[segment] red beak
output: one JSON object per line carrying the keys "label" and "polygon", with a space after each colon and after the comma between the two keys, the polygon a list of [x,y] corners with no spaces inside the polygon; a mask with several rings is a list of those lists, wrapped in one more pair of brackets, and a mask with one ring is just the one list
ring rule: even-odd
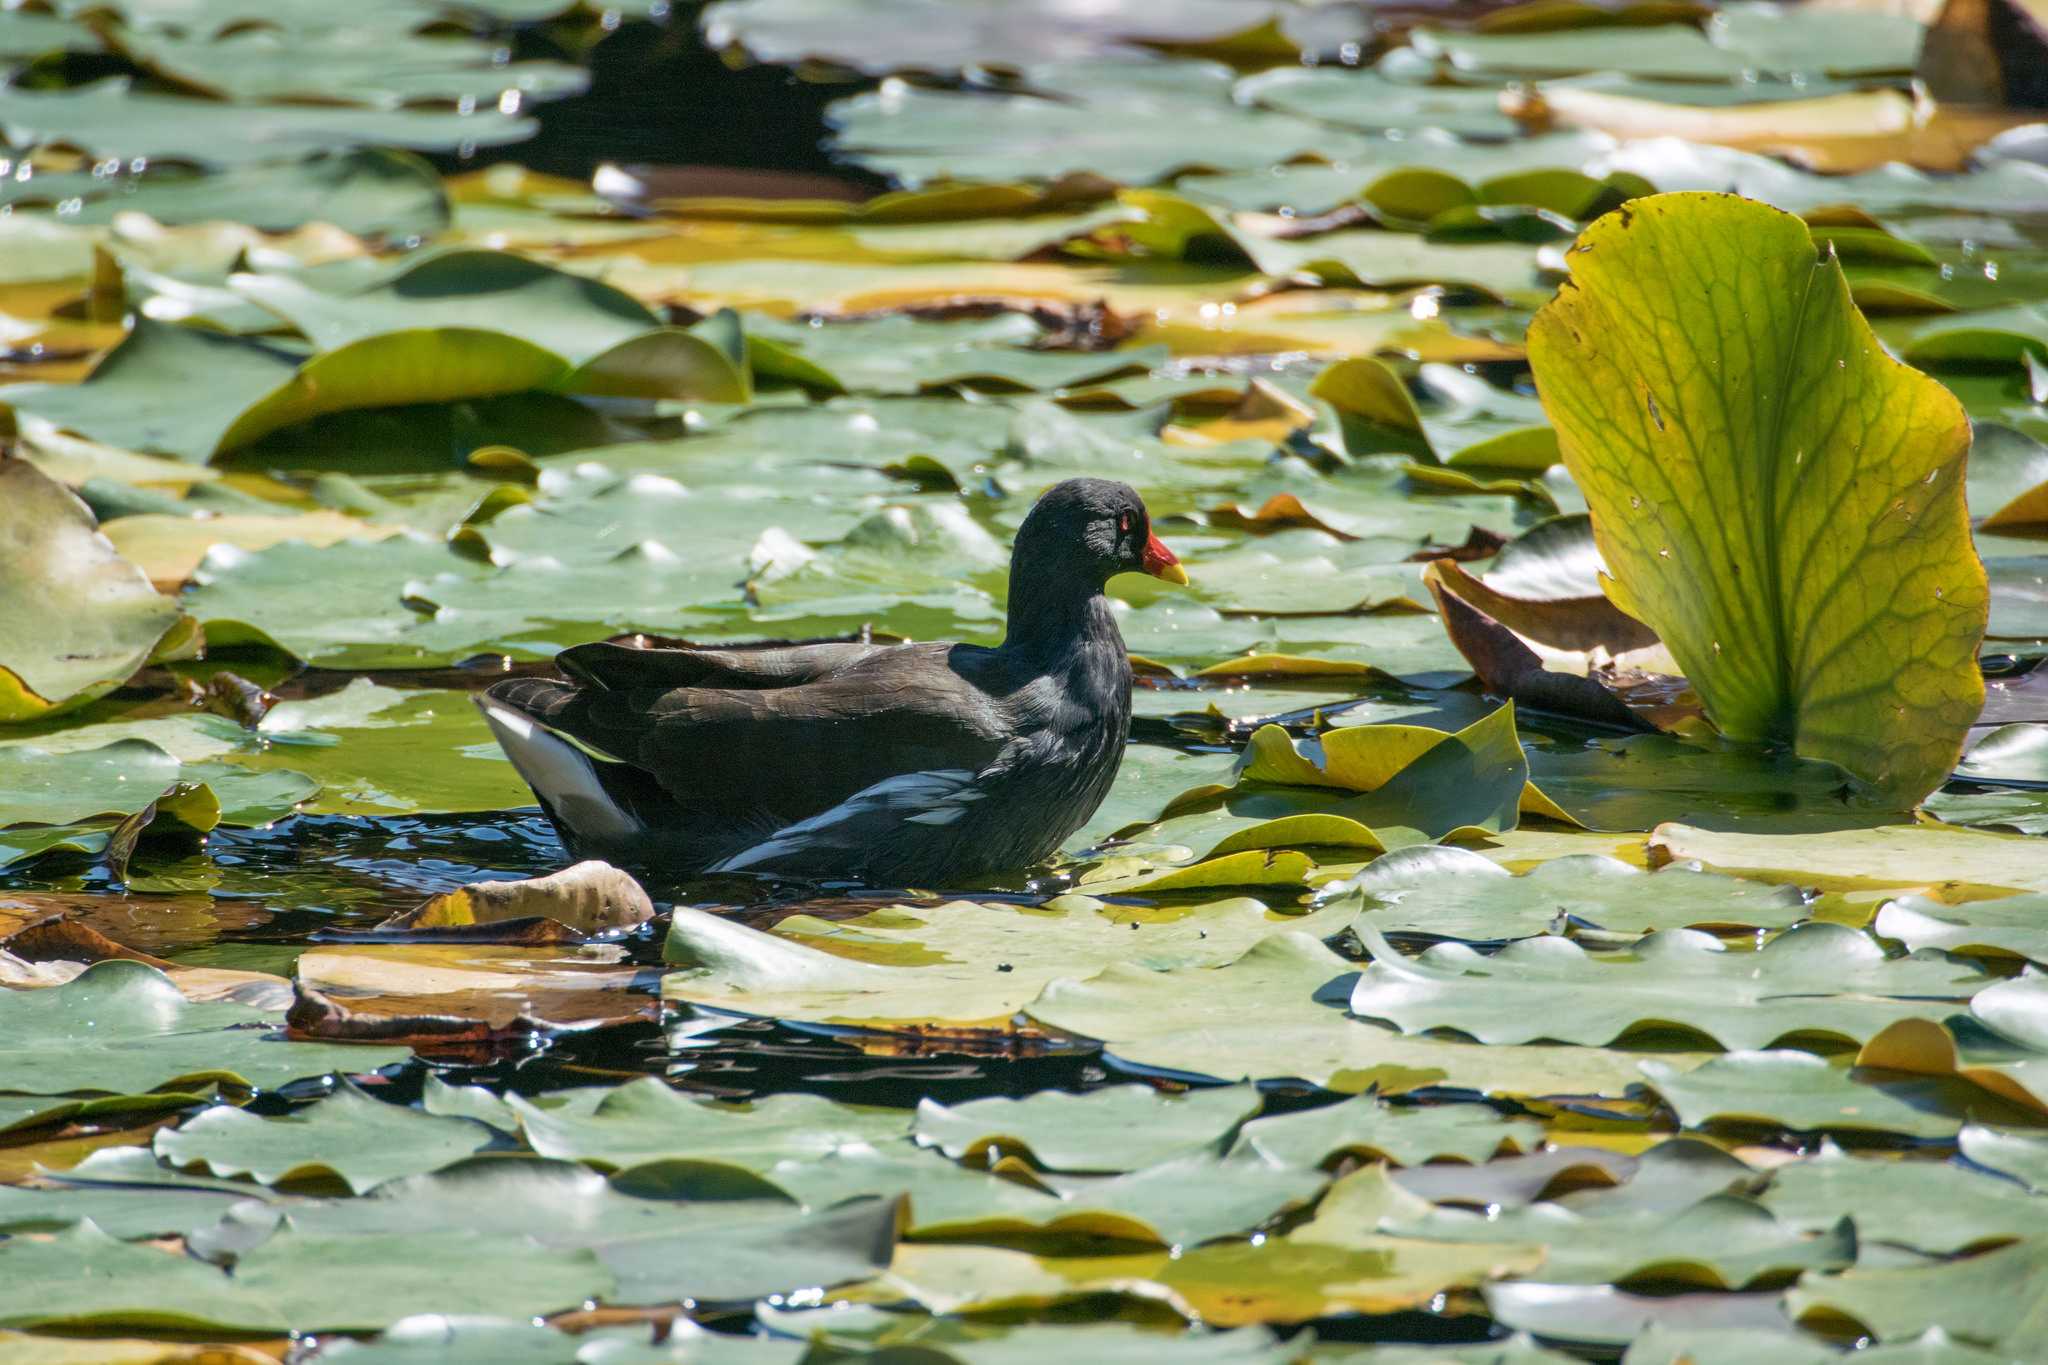
{"label": "red beak", "polygon": [[1185,586],[1189,580],[1186,572],[1173,552],[1160,541],[1156,534],[1148,534],[1148,541],[1143,553],[1142,566],[1144,572],[1159,579]]}

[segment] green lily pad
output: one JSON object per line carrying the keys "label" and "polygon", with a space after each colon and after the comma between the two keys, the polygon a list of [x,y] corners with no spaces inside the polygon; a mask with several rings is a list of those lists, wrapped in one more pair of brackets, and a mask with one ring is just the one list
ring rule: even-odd
{"label": "green lily pad", "polygon": [[867,621],[887,630],[900,624],[918,634],[986,630],[1000,613],[992,590],[1005,583],[1008,551],[959,504],[948,500],[884,506],[848,531],[844,537],[815,549],[775,531],[764,535],[751,558],[745,590],[754,607],[753,618],[762,622],[803,621],[807,630],[828,631],[836,624],[856,631]]}
{"label": "green lily pad", "polygon": [[1549,1202],[1490,1212],[1424,1207],[1381,1217],[1378,1229],[1394,1235],[1455,1242],[1537,1244],[1546,1248],[1542,1274],[1546,1282],[1589,1284],[1672,1280],[1709,1289],[1741,1289],[1758,1282],[1784,1282],[1802,1271],[1841,1269],[1856,1262],[1856,1229],[1840,1217],[1810,1238],[1805,1227],[1748,1198],[1714,1195],[1681,1211],[1589,1218]]}
{"label": "green lily pad", "polygon": [[1834,764],[1707,736],[1633,735],[1559,744],[1530,743],[1531,781],[1569,818],[1588,828],[1639,831],[1671,822],[1738,831],[1785,833],[1897,824],[1896,803],[1857,789]]}
{"label": "green lily pad", "polygon": [[1961,1129],[1969,1099],[1962,1086],[1878,1076],[1861,1078],[1812,1054],[1790,1050],[1734,1052],[1685,1073],[1656,1060],[1644,1063],[1641,1071],[1653,1090],[1675,1109],[1682,1125],[1691,1128],[1718,1122],[1761,1123],[1807,1132],[1880,1132],[1920,1138],[1951,1138]]}
{"label": "green lily pad", "polygon": [[1100,54],[1140,54],[1157,45],[1181,50],[1241,49],[1292,57],[1359,36],[1355,21],[1260,0],[1195,0],[1166,12],[1144,4],[1114,3],[1078,14],[1042,1],[981,0],[960,10],[926,0],[868,0],[854,7],[809,0],[751,0],[721,6],[705,17],[713,46],[740,45],[758,62],[794,66],[817,60],[872,76],[911,70],[946,75],[967,67],[1002,66]]}
{"label": "green lily pad", "polygon": [[[1987,593],[1969,544],[1961,471],[1969,430],[1958,403],[1937,385],[1888,359],[1850,303],[1838,265],[1816,261],[1804,222],[1733,198],[1682,195],[1640,200],[1591,227],[1572,251],[1573,283],[1530,326],[1531,361],[1574,479],[1586,494],[1617,605],[1658,632],[1723,733],[1738,740],[1791,740],[1799,753],[1836,762],[1902,803],[1916,801],[1947,777],[1983,697],[1975,657]],[[1699,363],[1694,347],[1726,325],[1741,330],[1743,367]],[[1717,311],[1724,287],[1741,292],[1740,318]],[[1868,591],[1844,595],[1829,585],[1853,579]],[[1657,266],[1665,258],[1697,263],[1682,273]]]}
{"label": "green lily pad", "polygon": [[899,907],[830,923],[793,915],[766,934],[684,906],[675,911],[664,955],[682,968],[663,979],[663,996],[708,1010],[818,1024],[886,1029],[928,1024],[1001,1029],[1049,983],[1115,957],[1141,972],[1226,963],[1266,936],[1305,926],[1315,932],[1336,933],[1350,917],[1346,911],[1308,918],[1275,914],[1251,898],[1217,900],[1194,906],[1151,908],[1111,905],[1083,895],[1034,906],[959,901],[927,909]]}
{"label": "green lily pad", "polygon": [[1336,408],[1344,452],[1356,458],[1388,453],[1408,454],[1425,462],[1539,474],[1562,459],[1555,439],[1536,400],[1496,390],[1450,366],[1425,366],[1425,383],[1431,384],[1444,406],[1427,419],[1397,375],[1380,360],[1362,355],[1337,362],[1318,375],[1309,392]]}
{"label": "green lily pad", "polygon": [[267,774],[304,773],[319,788],[299,809],[310,814],[379,815],[502,810],[530,805],[532,795],[495,743],[469,693],[456,691],[401,691],[358,677],[341,691],[308,703],[281,703],[264,716],[256,749],[222,754],[219,766]]}
{"label": "green lily pad", "polygon": [[1555,932],[1559,923],[1621,934],[1644,934],[1673,929],[1787,928],[1806,916],[1806,900],[1798,890],[1677,866],[1652,873],[1600,855],[1569,855],[1544,862],[1515,877],[1487,857],[1452,847],[1420,846],[1389,853],[1351,877],[1319,888],[1320,902],[1356,892],[1364,909],[1359,923],[1384,934],[1408,934],[1477,941],[1521,938]]}
{"label": "green lily pad", "polygon": [[[449,345],[481,347],[484,336],[520,344],[507,349],[504,377],[491,376],[480,363],[489,352],[450,353],[441,373],[396,380],[410,392],[377,395],[380,404],[429,401],[546,387],[611,396],[739,401],[750,393],[742,357],[723,346],[714,329],[669,329],[643,305],[613,286],[505,252],[452,248],[408,260],[368,286],[331,294],[290,276],[245,274],[232,277],[235,290],[283,318],[322,351],[326,381],[340,379],[343,352],[353,365],[371,366],[375,353],[353,349],[389,337],[388,347],[412,345],[405,332],[445,333]],[[524,371],[531,353],[550,358],[552,371],[532,379]],[[345,405],[318,395],[317,411],[334,411]],[[465,362],[479,367],[465,375]]]}
{"label": "green lily pad", "polygon": [[186,1236],[212,1226],[234,1206],[263,1193],[254,1185],[231,1189],[168,1185],[114,1184],[53,1184],[0,1188],[0,1226],[10,1233],[57,1232],[87,1218],[104,1233],[126,1240],[168,1236]]}
{"label": "green lily pad", "polygon": [[1028,349],[1043,333],[1036,323],[1021,314],[1006,313],[982,320],[935,322],[900,316],[808,326],[750,317],[746,334],[758,372],[827,386],[840,392],[907,394],[953,384],[984,384],[1038,390],[1061,388],[1134,370],[1149,371],[1168,359],[1164,346],[1098,353]]}
{"label": "green lily pad", "polygon": [[528,1144],[541,1155],[582,1160],[614,1169],[670,1158],[713,1160],[759,1172],[795,1156],[823,1156],[844,1145],[875,1142],[909,1133],[910,1115],[904,1111],[842,1105],[812,1095],[778,1095],[745,1105],[724,1104],[687,1097],[650,1077],[606,1091],[586,1091],[583,1104],[547,1107],[510,1097]]}
{"label": "green lily pad", "polygon": [[513,91],[513,106],[580,93],[589,83],[584,71],[564,63],[535,61],[494,63],[494,45],[483,40],[447,35],[394,34],[367,28],[338,28],[287,34],[273,29],[249,28],[201,39],[137,30],[116,31],[113,44],[123,55],[159,77],[216,98],[247,103],[304,102],[395,109],[411,104],[468,102],[472,106],[498,105]]}
{"label": "green lily pad", "polygon": [[272,1014],[225,1002],[189,1003],[163,973],[138,963],[116,960],[97,963],[66,985],[41,991],[0,993],[0,1019],[7,1042],[0,1056],[0,1091],[34,1094],[133,1094],[211,1079],[242,1087],[271,1089],[293,1080],[332,1072],[364,1072],[405,1061],[411,1053],[402,1048],[285,1042],[267,1031],[279,1021]]}
{"label": "green lily pad", "polygon": [[[1349,1094],[1376,1086],[1385,1095],[1436,1085],[1502,1095],[1619,1094],[1638,1081],[1637,1054],[1615,1049],[1487,1046],[1400,1034],[1347,1016],[1341,1007],[1357,967],[1304,934],[1269,937],[1227,967],[1151,973],[1112,964],[1088,979],[1055,981],[1025,1012],[1047,1026],[1101,1042],[1109,1059],[1132,1068],[1226,1081],[1298,1079]],[[1699,1058],[1683,1054],[1671,1065],[1680,1074]]]}
{"label": "green lily pad", "polygon": [[533,1322],[434,1313],[403,1319],[368,1341],[340,1339],[322,1348],[327,1359],[358,1365],[577,1365],[583,1339]]}
{"label": "green lily pad", "polygon": [[[685,560],[633,545],[591,544],[568,518],[548,534],[564,553],[506,553],[504,564],[479,563],[438,538],[408,532],[377,541],[354,539],[321,548],[291,541],[253,552],[214,550],[193,575],[184,597],[188,610],[206,626],[213,646],[254,645],[334,667],[399,667],[453,663],[491,646],[526,658],[549,657],[560,647],[635,628],[667,633],[686,631],[704,618],[686,604],[703,596],[709,583],[733,584],[744,564],[722,571],[716,560]],[[612,508],[652,505],[659,494],[644,482],[622,481],[614,494],[595,500]],[[304,599],[317,593],[322,606],[311,613]]]}
{"label": "green lily pad", "polygon": [[1970,511],[1984,530],[2037,528],[2048,523],[2048,446],[2021,432],[1991,423],[1977,423],[1968,468],[1967,495]]}
{"label": "green lily pad", "polygon": [[1241,1129],[1232,1150],[1247,1150],[1289,1167],[1319,1167],[1340,1156],[1374,1157],[1407,1167],[1442,1159],[1482,1163],[1503,1152],[1531,1151],[1540,1145],[1544,1133],[1539,1123],[1507,1118],[1490,1106],[1473,1104],[1390,1105],[1372,1096],[1358,1096],[1335,1104],[1253,1120]]}
{"label": "green lily pad", "polygon": [[0,566],[12,586],[0,603],[0,723],[18,721],[81,705],[125,683],[176,629],[181,616],[175,601],[156,592],[142,572],[120,557],[96,531],[94,519],[78,499],[26,460],[0,460]]}
{"label": "green lily pad", "polygon": [[1951,952],[1993,956],[2014,956],[2048,964],[2048,895],[2035,894],[1972,902],[1955,907],[1923,896],[1909,895],[1887,903],[1879,909],[1874,925],[1877,934],[1902,942],[1912,951],[1930,948]]}
{"label": "green lily pad", "polygon": [[1503,1324],[1553,1340],[1619,1348],[1661,1327],[1686,1332],[1740,1333],[1746,1342],[1790,1336],[1792,1326],[1779,1293],[1650,1295],[1629,1293],[1611,1286],[1557,1285],[1527,1279],[1481,1287],[1489,1314]]}
{"label": "green lily pad", "polygon": [[166,225],[228,220],[280,233],[314,222],[329,223],[353,234],[401,240],[434,236],[449,225],[449,206],[438,175],[421,157],[394,149],[358,148],[291,160],[260,162],[203,172],[172,166],[149,166],[142,174],[42,173],[28,181],[0,180],[0,203],[18,205],[72,203],[78,207],[68,221],[95,225],[107,222],[118,212],[139,211]]}
{"label": "green lily pad", "polygon": [[[0,827],[17,826],[0,837],[0,865],[63,846],[97,853],[105,833],[118,822],[155,806],[154,817],[202,834],[218,825],[261,827],[291,815],[319,789],[314,779],[287,767],[260,774],[217,762],[182,763],[149,740],[131,737],[94,749],[68,749],[54,754],[29,743],[0,744]],[[74,732],[90,740],[91,731]]]}
{"label": "green lily pad", "polygon": [[0,745],[0,826],[28,823],[51,825],[72,824],[97,817],[134,815],[176,785],[183,765],[168,753],[145,740],[129,739],[84,752],[52,754],[27,743]]}
{"label": "green lily pad", "polygon": [[2010,1181],[1947,1163],[1854,1157],[1827,1143],[1818,1155],[1776,1168],[1760,1201],[1787,1225],[1818,1233],[1852,1217],[1859,1239],[1900,1245],[1931,1254],[1948,1254],[2025,1237],[2034,1230],[2048,1205],[2015,1189]]}
{"label": "green lily pad", "polygon": [[2033,1238],[1973,1257],[1930,1265],[1895,1269],[1854,1269],[1836,1276],[1807,1275],[1788,1297],[1788,1308],[1803,1320],[1820,1312],[1848,1318],[1882,1341],[1904,1338],[1938,1325],[1962,1340],[2010,1350],[2023,1349],[2044,1306],[2043,1293],[2048,1286],[2048,1246]]}
{"label": "green lily pad", "polygon": [[1454,735],[1421,726],[1367,725],[1338,728],[1316,739],[1297,741],[1279,726],[1264,726],[1254,733],[1231,786],[1200,786],[1177,797],[1144,833],[1145,839],[1207,849],[1211,859],[1263,848],[1354,847],[1375,852],[1443,839],[1467,838],[1516,828],[1528,767],[1515,732],[1512,706],[1505,706]]}
{"label": "green lily pad", "polygon": [[1996,364],[2021,365],[2026,357],[2048,358],[2048,306],[2024,303],[1937,319],[1917,329],[1902,351],[1906,358],[1915,364]]}
{"label": "green lily pad", "polygon": [[[1497,91],[1483,88],[1415,84],[1393,80],[1373,70],[1286,66],[1246,78],[1236,87],[1238,99],[1284,113],[1367,131],[1439,131],[1473,139],[1514,138],[1521,130],[1516,121],[1502,111]],[[1417,164],[1433,164],[1432,148],[1417,155]],[[1309,203],[1300,206],[1311,211],[1329,206]]]}
{"label": "green lily pad", "polygon": [[362,1198],[296,1202],[282,1206],[296,1232],[346,1246],[358,1239],[381,1241],[423,1226],[479,1246],[532,1241],[556,1253],[589,1249],[617,1281],[605,1297],[618,1303],[652,1303],[684,1299],[738,1301],[863,1278],[886,1263],[898,1216],[893,1199],[859,1198],[826,1212],[804,1212],[762,1186],[735,1197],[685,1166],[653,1166],[612,1181],[572,1162],[526,1158],[478,1158],[436,1173],[393,1180]]}
{"label": "green lily pad", "polygon": [[357,1194],[384,1181],[434,1170],[460,1160],[492,1142],[491,1130],[467,1120],[437,1117],[374,1099],[344,1079],[333,1094],[294,1114],[266,1120],[225,1105],[208,1110],[156,1135],[154,1148],[161,1158],[181,1166],[200,1166],[222,1176],[246,1175],[272,1185],[324,1174],[339,1177]]}
{"label": "green lily pad", "polygon": [[15,1326],[175,1327],[259,1331],[374,1330],[413,1314],[446,1306],[449,1289],[440,1276],[421,1274],[421,1265],[437,1265],[463,1279],[463,1303],[473,1311],[502,1314],[570,1308],[613,1291],[614,1280],[590,1252],[545,1251],[526,1238],[482,1239],[422,1232],[359,1238],[312,1238],[286,1230],[237,1258],[233,1274],[185,1255],[115,1240],[86,1221],[44,1240],[15,1237],[0,1244],[0,1262],[9,1288],[0,1298],[0,1321]]}
{"label": "green lily pad", "polygon": [[1041,1169],[1056,1171],[1131,1171],[1184,1155],[1219,1152],[1238,1127],[1259,1109],[1259,1097],[1251,1086],[1198,1090],[1177,1097],[1143,1085],[1125,1085],[1075,1094],[1047,1090],[1019,1100],[996,1096],[949,1107],[926,1098],[919,1106],[912,1134],[921,1142],[957,1159],[1019,1149]]}
{"label": "green lily pad", "polygon": [[1974,1164],[2010,1176],[2037,1194],[2048,1193],[2048,1137],[1971,1124],[1963,1129],[1958,1140],[1962,1155]]}
{"label": "green lily pad", "polygon": [[1725,81],[1739,78],[1745,65],[1743,58],[1708,41],[1696,28],[1677,24],[1640,27],[1630,26],[1578,29],[1546,33],[1466,33],[1435,29],[1417,29],[1409,39],[1417,54],[1443,61],[1461,73],[1536,78],[1600,71],[1667,81]]}
{"label": "green lily pad", "polygon": [[[1988,982],[1981,973],[1936,955],[1893,961],[1862,931],[1818,922],[1789,930],[1755,952],[1730,951],[1711,935],[1683,929],[1654,932],[1625,953],[1595,956],[1566,938],[1520,938],[1489,958],[1460,943],[1437,944],[1412,960],[1394,951],[1368,922],[1353,928],[1374,956],[1350,996],[1353,1013],[1394,1022],[1406,1032],[1453,1027],[1486,1043],[1528,1043],[1542,1038],[1599,1047],[1642,1028],[1674,1024],[1693,1029],[1732,1049],[1759,1049],[1787,1036],[1812,1034],[1863,1042],[1902,1018],[1943,1019]],[[1541,1002],[1561,998],[1577,1001],[1569,1012],[1544,1011]]]}
{"label": "green lily pad", "polygon": [[2048,783],[2048,723],[2020,723],[1998,727],[1977,741],[1958,765],[1957,774],[1961,779],[1988,782]]}
{"label": "green lily pad", "polygon": [[1771,4],[1743,3],[1720,8],[1706,30],[1714,44],[1739,56],[1751,69],[1786,75],[1813,73],[1837,76],[1895,74],[1913,70],[1921,51],[1924,26],[1908,15],[1870,11],[1789,10]]}
{"label": "green lily pad", "polygon": [[1238,106],[1232,102],[1233,71],[1219,64],[1098,58],[1032,65],[1023,72],[1030,94],[984,94],[907,88],[889,95],[863,94],[831,107],[835,149],[853,161],[912,187],[943,179],[1006,182],[1046,181],[1069,173],[1090,173],[1131,185],[1148,184],[1185,169],[1251,170],[1310,154],[1336,159],[1365,141],[1358,135],[1266,110]]}
{"label": "green lily pad", "polygon": [[232,166],[365,145],[385,145],[423,151],[451,150],[465,144],[495,147],[531,136],[532,121],[485,108],[466,116],[451,111],[397,110],[285,104],[246,106],[133,91],[126,80],[111,79],[68,90],[38,91],[10,89],[0,93],[0,127],[13,147],[59,143],[83,149],[100,158],[197,163],[206,166]]}
{"label": "green lily pad", "polygon": [[548,388],[607,396],[733,398],[746,394],[744,362],[699,332],[665,328],[643,306],[611,287],[502,252],[456,249],[407,262],[388,277],[351,294],[329,294],[285,275],[237,275],[236,289],[303,332],[319,350],[310,358],[270,345],[142,320],[81,386],[15,385],[0,390],[0,400],[62,427],[122,447],[160,452],[198,463],[286,426],[345,410],[485,397]]}

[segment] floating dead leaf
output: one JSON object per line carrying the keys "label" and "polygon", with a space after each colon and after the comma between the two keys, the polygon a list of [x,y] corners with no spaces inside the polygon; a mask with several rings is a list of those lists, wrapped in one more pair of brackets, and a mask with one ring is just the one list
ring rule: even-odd
{"label": "floating dead leaf", "polygon": [[1667,103],[1580,86],[1549,83],[1533,93],[1505,93],[1502,104],[1515,116],[1538,127],[1564,126],[1591,129],[1630,139],[1670,137],[1784,157],[1821,173],[1854,173],[1901,161],[1929,171],[1953,172],[1965,169],[1978,148],[2002,132],[2038,120],[2039,114],[1943,104],[1915,99],[1894,90],[1864,91],[1750,105],[1694,105]]}
{"label": "floating dead leaf", "polygon": [[1260,533],[1288,529],[1314,529],[1348,541],[1359,538],[1326,521],[1293,493],[1275,493],[1254,510],[1247,510],[1241,503],[1229,503],[1208,509],[1205,515],[1209,526]]}
{"label": "floating dead leaf", "polygon": [[1947,0],[1926,32],[1914,75],[1936,99],[1961,103],[2039,108],[2048,105],[2048,9],[2027,0]]}
{"label": "floating dead leaf", "polygon": [[547,1032],[576,1031],[658,1019],[660,1006],[651,992],[660,975],[633,967],[616,947],[605,945],[526,946],[410,943],[321,946],[302,955],[297,962],[298,996],[286,1021],[292,1037],[353,1041],[406,1041],[421,1048],[454,1045],[486,1046]]}
{"label": "floating dead leaf", "polygon": [[[498,926],[509,930],[536,920],[550,921],[581,933],[594,933],[638,924],[652,918],[655,910],[644,889],[628,874],[604,862],[591,859],[545,877],[513,881],[475,882],[436,896],[412,910],[391,917],[376,927],[383,932]],[[537,940],[522,936],[522,943]]]}
{"label": "floating dead leaf", "polygon": [[1498,554],[1508,542],[1506,537],[1490,529],[1474,525],[1469,528],[1465,541],[1457,546],[1441,545],[1425,546],[1407,556],[1407,563],[1428,563],[1442,559],[1463,563],[1490,558]]}
{"label": "floating dead leaf", "polygon": [[[1655,731],[1659,724],[1629,704],[1631,696],[1612,684],[1610,666],[1589,658],[1584,672],[1571,672],[1546,667],[1546,660],[1524,639],[1465,595],[1512,604],[1447,558],[1424,570],[1424,580],[1436,599],[1447,634],[1490,693],[1511,699],[1524,707],[1627,730]],[[1517,604],[1539,608],[1560,607],[1564,604]],[[1606,611],[1620,615],[1609,603]]]}
{"label": "floating dead leaf", "polygon": [[[1313,408],[1263,379],[1252,379],[1242,399],[1223,417],[1196,425],[1171,425],[1160,434],[1170,444],[1190,446],[1215,446],[1245,440],[1263,440],[1278,444],[1314,423],[1317,414]],[[1267,503],[1269,507],[1281,498],[1292,495],[1277,495]]]}
{"label": "floating dead leaf", "polygon": [[183,898],[130,898],[111,895],[9,893],[0,897],[0,984],[18,987],[61,986],[93,963],[117,958],[139,962],[165,972],[186,998],[195,1001],[231,1001],[260,1009],[284,1010],[291,1002],[290,984],[281,977],[261,972],[179,965],[110,937],[94,921],[118,933],[121,916],[106,913],[119,910],[123,900],[176,901]]}

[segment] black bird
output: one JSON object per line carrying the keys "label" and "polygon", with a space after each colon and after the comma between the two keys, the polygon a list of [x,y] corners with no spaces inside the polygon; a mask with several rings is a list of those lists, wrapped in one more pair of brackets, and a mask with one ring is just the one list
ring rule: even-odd
{"label": "black bird", "polygon": [[1118,769],[1130,725],[1132,675],[1124,643],[1102,589],[1109,578],[1131,570],[1185,585],[1179,560],[1151,532],[1147,509],[1134,489],[1112,481],[1073,478],[1048,490],[1027,515],[1012,547],[1006,639],[994,648],[948,643],[642,648],[600,643],[562,650],[556,664],[571,680],[517,679],[497,683],[478,701],[498,740],[575,853],[675,874],[739,872],[880,885],[942,885],[1042,861],[1095,813]]}

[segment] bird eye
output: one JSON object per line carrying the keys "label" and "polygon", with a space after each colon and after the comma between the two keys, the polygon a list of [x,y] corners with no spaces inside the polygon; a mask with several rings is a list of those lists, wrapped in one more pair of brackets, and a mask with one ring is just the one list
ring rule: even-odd
{"label": "bird eye", "polygon": [[1132,527],[1132,517],[1130,511],[1125,511],[1120,514],[1119,521],[1119,533],[1128,534]]}

